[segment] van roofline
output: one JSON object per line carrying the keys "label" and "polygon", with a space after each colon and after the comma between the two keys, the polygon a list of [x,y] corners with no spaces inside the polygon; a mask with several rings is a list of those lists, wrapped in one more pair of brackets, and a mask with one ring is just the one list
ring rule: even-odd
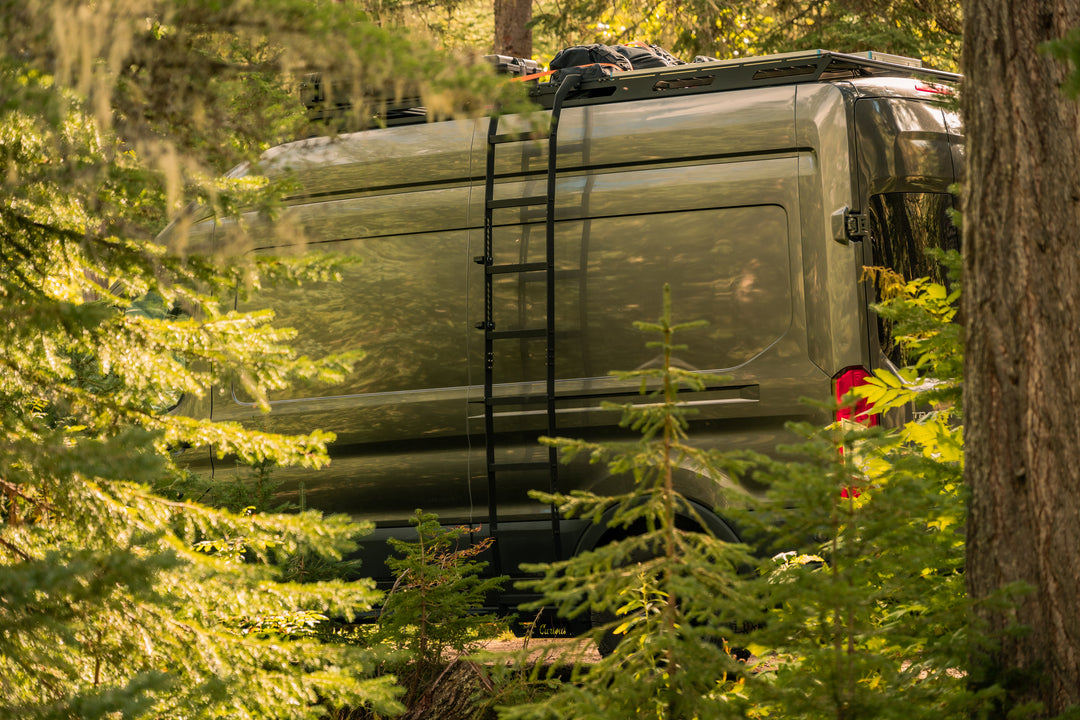
{"label": "van roofline", "polygon": [[[873,77],[916,77],[953,84],[961,82],[960,74],[921,67],[920,61],[878,53],[853,54],[819,49],[762,56],[722,60],[708,60],[667,67],[635,70],[615,73],[606,69],[598,79],[583,80],[578,88],[567,96],[563,106],[570,107],[632,101],[669,96],[729,91],[733,90]],[[346,98],[331,105],[327,103],[319,74],[307,76],[301,96],[309,111],[309,118],[315,121],[331,121],[344,117],[352,106]],[[430,119],[420,100],[413,98],[379,108],[374,120],[382,126],[426,123]],[[559,81],[530,81],[530,97],[544,109],[550,109]]]}

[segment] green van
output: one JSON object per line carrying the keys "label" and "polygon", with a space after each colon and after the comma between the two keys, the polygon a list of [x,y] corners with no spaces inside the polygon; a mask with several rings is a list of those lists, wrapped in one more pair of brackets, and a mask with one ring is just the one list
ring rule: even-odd
{"label": "green van", "polygon": [[[301,188],[288,198],[279,229],[232,251],[281,255],[316,248],[362,259],[340,283],[268,290],[243,307],[272,307],[282,323],[299,329],[299,350],[311,356],[355,348],[368,352],[351,377],[338,385],[292,388],[273,397],[271,413],[262,415],[239,387],[216,387],[207,399],[184,398],[177,412],[248,423],[287,434],[320,428],[337,433],[330,466],[317,471],[283,468],[274,472],[291,494],[303,486],[307,506],[376,522],[362,550],[366,573],[383,576],[388,536],[408,537],[414,508],[437,513],[443,523],[476,527],[475,537],[497,535],[493,568],[514,575],[520,563],[550,561],[605,543],[607,527],[553,516],[550,507],[528,498],[530,488],[617,492],[628,480],[584,463],[555,468],[538,434],[600,439],[626,436],[604,401],[639,401],[638,388],[609,374],[660,362],[632,322],[659,317],[662,285],[670,283],[677,320],[707,319],[709,325],[685,334],[679,365],[728,378],[684,400],[695,408],[690,437],[700,446],[773,452],[789,420],[829,421],[800,399],[827,401],[872,371],[898,361],[883,323],[869,309],[875,289],[861,278],[864,266],[887,265],[910,277],[936,273],[923,251],[930,246],[957,247],[959,239],[947,216],[964,152],[957,115],[944,101],[959,76],[915,67],[887,56],[813,51],[580,78],[570,90],[539,81],[532,94],[559,121],[557,142],[514,135],[532,130],[525,117],[427,122],[424,112],[390,112],[382,129],[297,141],[266,152],[257,172],[292,174]],[[739,539],[724,514],[719,482],[686,469],[678,484],[720,538]],[[203,448],[186,453],[194,470],[232,476],[236,465]],[[205,222],[201,231],[219,251],[229,241],[228,233]],[[295,244],[280,227],[301,228]]]}

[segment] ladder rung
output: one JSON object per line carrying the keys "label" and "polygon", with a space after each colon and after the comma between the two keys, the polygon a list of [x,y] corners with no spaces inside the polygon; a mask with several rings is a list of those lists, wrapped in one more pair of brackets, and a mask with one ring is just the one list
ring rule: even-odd
{"label": "ladder rung", "polygon": [[531,196],[520,198],[514,198],[488,201],[487,206],[490,209],[534,206],[547,203],[547,195],[542,196]]}
{"label": "ladder rung", "polygon": [[538,461],[534,462],[500,463],[489,464],[489,471],[513,471],[536,470],[548,470],[550,467],[550,463],[545,461]]}
{"label": "ladder rung", "polygon": [[490,137],[488,142],[492,145],[503,144],[517,142],[524,142],[532,140],[546,140],[550,134],[546,131],[526,131],[524,132],[514,132],[496,135]]}
{"label": "ladder rung", "polygon": [[492,331],[490,335],[493,340],[504,339],[540,338],[547,335],[547,328],[537,328],[535,329],[526,329],[499,331]]}
{"label": "ladder rung", "polygon": [[[576,269],[567,269],[563,270],[558,270],[554,273],[557,280],[564,279],[573,279],[580,276],[580,271]],[[530,282],[542,282],[547,280],[544,276],[530,276],[532,275],[521,278],[525,281]]]}
{"label": "ladder rung", "polygon": [[544,395],[520,395],[516,396],[499,396],[485,399],[486,404],[491,406],[512,405],[547,404],[548,398]]}
{"label": "ladder rung", "polygon": [[530,263],[508,264],[488,266],[486,270],[489,274],[499,274],[520,273],[546,270],[547,266],[547,262],[534,262]]}
{"label": "ladder rung", "polygon": [[[546,220],[547,214],[547,207],[537,205],[522,212],[521,220],[525,222],[537,221],[542,222]],[[557,220],[581,220],[585,219],[580,206],[571,206],[567,207],[560,207]]]}

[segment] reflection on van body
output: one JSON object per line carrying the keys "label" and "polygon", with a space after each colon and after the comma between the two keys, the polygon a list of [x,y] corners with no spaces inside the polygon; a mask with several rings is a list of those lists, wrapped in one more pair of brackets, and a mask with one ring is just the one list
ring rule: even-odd
{"label": "reflection on van body", "polygon": [[[561,117],[556,194],[555,366],[557,426],[561,435],[599,439],[625,437],[617,413],[600,408],[603,401],[634,401],[639,387],[613,378],[611,371],[656,366],[661,360],[632,323],[659,317],[662,285],[670,282],[677,321],[705,319],[709,325],[684,333],[679,366],[725,376],[693,399],[692,441],[702,446],[772,452],[789,420],[830,420],[800,399],[830,400],[833,378],[849,367],[885,367],[888,346],[869,307],[875,291],[860,280],[862,265],[887,264],[908,275],[927,274],[923,248],[956,242],[943,223],[961,146],[955,118],[918,89],[915,79],[870,77],[790,84],[566,107]],[[292,174],[304,189],[289,199],[283,222],[297,228],[303,244],[277,239],[254,244],[248,251],[277,256],[313,248],[359,258],[339,282],[264,290],[239,308],[273,307],[281,324],[296,327],[298,352],[313,356],[363,347],[368,355],[342,383],[289,389],[272,397],[272,412],[263,417],[238,388],[215,388],[213,419],[247,421],[285,434],[321,428],[337,433],[330,466],[316,472],[280,468],[275,474],[294,495],[302,482],[307,506],[376,521],[378,529],[363,550],[367,573],[380,574],[388,535],[405,534],[414,508],[435,512],[448,524],[470,524],[486,535],[489,501],[484,442],[495,442],[514,461],[547,457],[535,438],[546,431],[545,412],[530,403],[499,405],[499,436],[485,439],[483,401],[484,339],[475,326],[484,316],[483,222],[486,118],[396,127],[295,143],[267,152],[262,172]],[[554,559],[549,508],[527,498],[528,489],[548,487],[544,472],[522,472],[500,478],[498,505],[502,570],[513,572],[519,563]],[[544,395],[544,341],[523,339],[498,346],[496,397]],[[540,272],[506,275],[493,286],[496,325],[519,328],[544,322],[545,286]],[[530,209],[508,208],[494,214],[497,263],[523,263],[543,259],[545,223]],[[527,144],[501,155],[496,167],[496,199],[543,194],[546,155]],[[705,511],[712,530],[732,540],[738,536],[725,520],[723,484],[751,494],[762,488],[684,472],[679,487]],[[618,491],[628,480],[608,477],[602,467],[574,464],[560,472],[560,490]],[[602,540],[605,530],[577,520],[562,523],[562,554],[586,550]],[[835,217],[845,211],[870,217],[868,237],[838,234]],[[516,119],[502,118],[500,132]]]}

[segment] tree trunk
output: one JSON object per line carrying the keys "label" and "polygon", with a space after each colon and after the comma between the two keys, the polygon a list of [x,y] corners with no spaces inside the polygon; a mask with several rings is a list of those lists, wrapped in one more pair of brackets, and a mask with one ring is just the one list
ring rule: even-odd
{"label": "tree trunk", "polygon": [[514,57],[532,58],[532,32],[527,26],[532,16],[532,0],[494,0],[495,53]]}
{"label": "tree trunk", "polygon": [[[1021,703],[1042,702],[1041,716],[1055,715],[1080,701],[1080,105],[1058,90],[1069,69],[1040,50],[1040,45],[1080,25],[1080,0],[972,0],[965,5],[963,65],[967,79],[962,94],[969,168],[964,195],[965,446],[966,478],[972,494],[967,539],[966,579],[971,597],[981,599],[1013,582],[1033,587],[1010,611],[978,610],[994,637],[990,654],[974,659],[971,678],[977,686],[1000,684],[1008,693],[996,716]],[[1003,632],[1014,623],[1025,627],[1026,634]]]}

